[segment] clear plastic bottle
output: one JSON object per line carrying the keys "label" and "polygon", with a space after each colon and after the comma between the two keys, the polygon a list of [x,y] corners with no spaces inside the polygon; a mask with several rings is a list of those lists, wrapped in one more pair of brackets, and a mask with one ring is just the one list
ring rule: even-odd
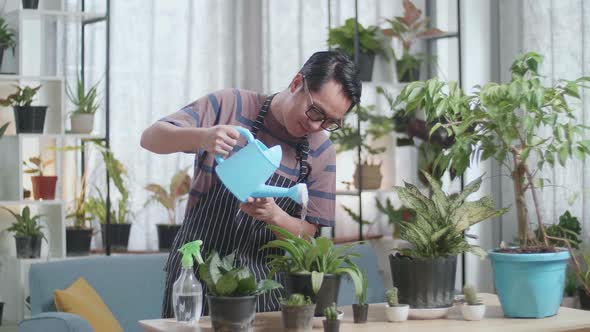
{"label": "clear plastic bottle", "polygon": [[199,264],[203,263],[200,253],[200,248],[202,241],[198,240],[184,244],[179,250],[182,254],[182,268],[180,276],[173,285],[172,299],[174,312],[177,322],[191,323],[195,323],[199,321],[201,315],[203,296],[202,286],[196,277],[193,270],[193,255]]}

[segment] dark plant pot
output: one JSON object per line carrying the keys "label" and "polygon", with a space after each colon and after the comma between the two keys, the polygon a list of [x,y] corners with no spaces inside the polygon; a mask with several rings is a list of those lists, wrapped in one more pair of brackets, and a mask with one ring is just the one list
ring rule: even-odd
{"label": "dark plant pot", "polygon": [[323,324],[324,332],[338,332],[339,330],[340,324],[340,320],[323,320],[322,322]]}
{"label": "dark plant pot", "polygon": [[3,311],[4,302],[0,302],[0,325],[2,325]]}
{"label": "dark plant pot", "polygon": [[66,250],[67,256],[85,256],[89,255],[92,236],[93,230],[91,229],[78,228],[72,227],[68,227],[66,230]]}
{"label": "dark plant pot", "polygon": [[38,8],[39,0],[22,0],[23,9],[36,9]]}
{"label": "dark plant pot", "polygon": [[419,80],[420,74],[420,66],[418,65],[402,73],[401,63],[400,62],[396,62],[396,71],[399,84],[400,83],[407,83]]}
{"label": "dark plant pot", "polygon": [[314,313],[315,311],[315,303],[310,305],[281,305],[283,326],[285,331],[312,331]]}
{"label": "dark plant pot", "polygon": [[41,243],[42,239],[40,236],[20,237],[15,237],[17,254],[17,258],[39,258],[41,250]]}
{"label": "dark plant pot", "polygon": [[583,287],[578,287],[578,292],[580,305],[580,309],[585,310],[590,310],[590,298]]}
{"label": "dark plant pot", "polygon": [[22,133],[43,133],[46,114],[47,106],[14,106],[13,108],[16,128],[17,134]]}
{"label": "dark plant pot", "polygon": [[7,48],[0,47],[0,74],[2,71],[2,66],[4,51]]}
{"label": "dark plant pot", "polygon": [[[128,244],[129,236],[131,225],[129,222],[124,224],[110,224],[109,234],[111,247],[111,250],[118,250],[122,251],[127,250]],[[101,224],[101,231],[102,235],[103,247],[106,248],[106,224]]]}
{"label": "dark plant pot", "polygon": [[212,325],[214,331],[232,332],[253,331],[253,327],[252,325],[255,317],[257,296],[233,297],[222,297],[207,295],[209,307],[209,312]]}
{"label": "dark plant pot", "polygon": [[35,200],[54,200],[56,191],[57,176],[32,176],[31,179],[33,192],[33,196]]}
{"label": "dark plant pot", "polygon": [[365,304],[362,305],[358,304],[352,304],[353,312],[353,319],[354,323],[366,323],[367,321],[369,305],[365,303]]}
{"label": "dark plant pot", "polygon": [[359,78],[363,81],[368,82],[372,80],[373,67],[374,67],[375,54],[373,53],[369,54],[360,52],[359,55],[359,64],[358,62]]}
{"label": "dark plant pot", "polygon": [[157,224],[158,243],[159,247],[159,251],[163,252],[167,252],[171,250],[172,245],[177,233],[181,226],[180,225],[164,224]]}
{"label": "dark plant pot", "polygon": [[393,286],[398,288],[399,303],[409,304],[411,308],[437,308],[452,307],[454,296],[457,256],[450,257],[429,259],[413,259],[409,257],[397,254],[395,255],[391,254],[389,257],[393,282]]}
{"label": "dark plant pot", "polygon": [[286,289],[287,297],[292,294],[297,293],[309,296],[316,305],[314,316],[324,316],[324,309],[332,304],[338,302],[338,295],[341,279],[341,275],[328,274],[324,276],[323,282],[317,295],[313,292],[311,280],[311,274],[292,273],[288,273],[286,277]]}

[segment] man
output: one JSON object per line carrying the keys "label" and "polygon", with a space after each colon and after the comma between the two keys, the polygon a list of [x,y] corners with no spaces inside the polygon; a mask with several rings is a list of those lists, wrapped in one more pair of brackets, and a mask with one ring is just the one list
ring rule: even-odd
{"label": "man", "polygon": [[[203,240],[203,256],[213,249],[223,256],[235,252],[236,265],[249,267],[259,280],[267,276],[269,269],[266,265],[268,254],[282,254],[276,250],[259,250],[263,245],[276,238],[274,234],[266,228],[267,224],[275,225],[302,236],[313,236],[320,226],[333,226],[335,209],[335,150],[324,131],[332,131],[340,128],[345,114],[360,102],[361,86],[354,63],[345,55],[334,52],[317,52],[310,57],[285,90],[273,95],[265,96],[249,91],[232,89],[218,91],[201,98],[171,115],[163,118],[144,131],[141,140],[142,147],[158,154],[181,152],[195,153],[195,170],[184,221],[175,239],[166,266],[167,276],[162,317],[173,317],[171,289],[180,272],[180,256],[177,249],[185,243],[198,239]],[[235,129],[236,125],[247,128],[268,147],[281,145],[283,152],[281,166],[266,184],[275,186],[290,187],[299,182],[307,183],[309,191],[308,214],[301,220],[301,207],[290,198],[274,198],[249,199],[247,203],[241,203],[224,187],[215,174],[214,154],[229,157],[236,146],[244,147],[245,141]],[[257,311],[278,311],[282,289],[258,297]],[[208,313],[207,302],[203,301],[204,314]]]}

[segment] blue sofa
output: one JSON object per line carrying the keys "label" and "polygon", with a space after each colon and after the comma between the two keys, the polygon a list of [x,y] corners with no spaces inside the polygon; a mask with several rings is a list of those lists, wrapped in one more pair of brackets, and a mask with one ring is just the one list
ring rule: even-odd
{"label": "blue sofa", "polygon": [[152,255],[133,255],[92,257],[81,259],[69,259],[61,261],[33,264],[29,273],[29,281],[32,317],[19,322],[19,331],[26,332],[69,331],[94,332],[87,321],[76,315],[57,312],[54,303],[54,290],[66,288],[80,277],[84,277],[98,293],[120,323],[126,332],[142,331],[138,324],[138,320],[159,318],[161,314],[161,307],[165,278],[164,265],[168,254],[156,254]]}

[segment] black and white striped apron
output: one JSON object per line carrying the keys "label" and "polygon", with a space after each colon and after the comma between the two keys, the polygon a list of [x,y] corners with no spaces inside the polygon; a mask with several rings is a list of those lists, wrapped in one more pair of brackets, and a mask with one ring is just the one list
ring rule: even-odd
{"label": "black and white striped apron", "polygon": [[[239,209],[240,201],[217,179],[215,184],[207,193],[200,197],[196,204],[186,211],[184,221],[173,243],[165,268],[167,275],[162,310],[162,318],[174,318],[172,302],[172,288],[181,271],[179,248],[185,243],[199,239],[203,241],[202,256],[206,257],[211,250],[215,250],[223,256],[236,252],[235,261],[236,266],[248,266],[255,275],[257,280],[266,278],[270,270],[267,265],[267,256],[272,254],[279,255],[285,254],[280,249],[271,249],[259,250],[263,245],[276,238],[274,234],[266,228],[266,223],[251,217]],[[297,157],[300,167],[300,173],[297,183],[275,172],[265,184],[283,187],[291,187],[299,182],[305,182],[309,173],[307,161],[309,147],[307,139],[297,145]],[[280,310],[279,299],[285,295],[283,288],[257,297],[257,312],[274,311]],[[301,207],[296,202],[289,198],[277,198],[275,203],[291,216],[300,217]],[[264,118],[269,109],[270,103],[274,95],[267,97],[251,129],[252,134],[256,137],[263,124]],[[206,298],[207,286],[203,283],[203,315],[208,315],[208,306]],[[284,284],[282,274],[277,274],[274,279]],[[197,267],[195,266],[195,274],[198,278]]]}

